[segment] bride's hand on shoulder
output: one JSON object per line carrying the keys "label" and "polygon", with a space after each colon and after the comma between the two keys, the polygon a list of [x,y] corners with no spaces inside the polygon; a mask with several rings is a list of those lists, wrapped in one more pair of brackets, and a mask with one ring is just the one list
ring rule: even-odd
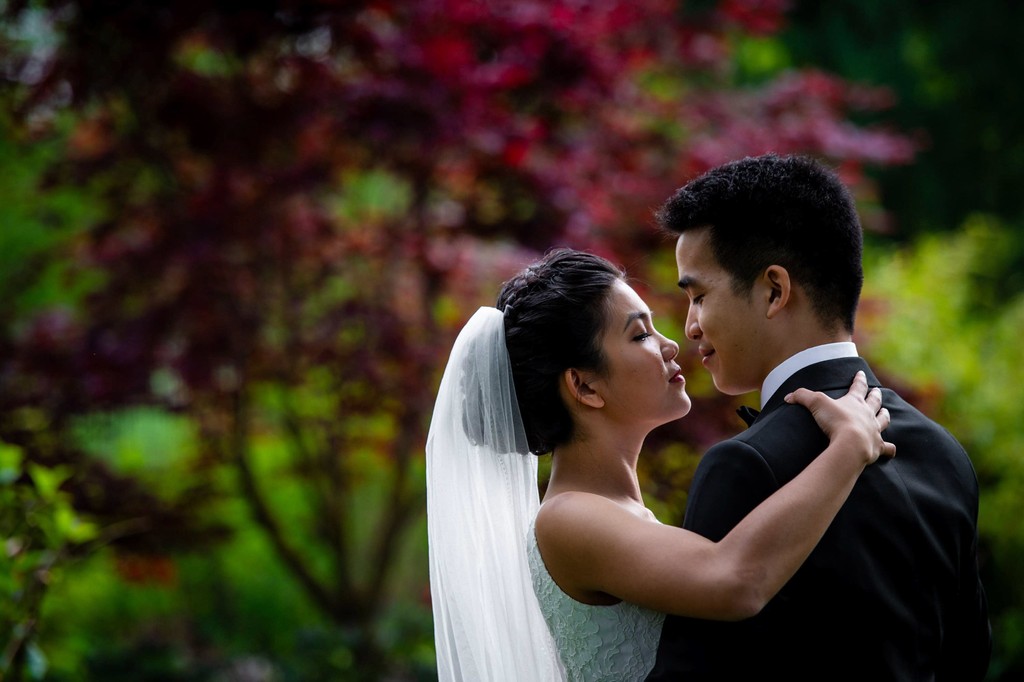
{"label": "bride's hand on shoulder", "polygon": [[823,393],[801,388],[785,396],[786,402],[801,405],[808,409],[820,427],[833,443],[843,438],[855,443],[854,448],[864,454],[869,465],[881,456],[892,457],[896,454],[895,444],[883,440],[882,433],[890,424],[890,416],[888,410],[882,406],[882,396],[879,387],[869,389],[864,371],[858,371],[846,395],[835,400]]}

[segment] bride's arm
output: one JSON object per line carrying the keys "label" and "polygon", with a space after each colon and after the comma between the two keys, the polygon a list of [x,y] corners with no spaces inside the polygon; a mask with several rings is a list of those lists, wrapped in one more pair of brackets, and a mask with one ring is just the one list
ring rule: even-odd
{"label": "bride's arm", "polygon": [[888,426],[889,412],[880,408],[881,397],[877,389],[868,393],[866,379],[859,373],[846,396],[837,400],[801,389],[789,399],[808,408],[830,439],[830,444],[804,471],[753,510],[717,544],[689,531],[641,519],[610,500],[586,493],[564,493],[546,502],[537,518],[538,543],[549,572],[562,589],[575,598],[592,603],[602,603],[613,597],[669,613],[710,619],[733,620],[755,615],[788,581],[811,552],[846,499],[863,468],[882,455],[893,455],[895,447],[883,441],[879,432]]}

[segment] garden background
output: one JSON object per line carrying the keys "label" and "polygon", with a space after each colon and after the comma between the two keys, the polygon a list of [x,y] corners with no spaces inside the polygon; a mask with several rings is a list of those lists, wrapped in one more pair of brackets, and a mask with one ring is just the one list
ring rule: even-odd
{"label": "garden background", "polygon": [[[2,0],[0,18],[0,677],[4,680],[290,680],[435,680],[425,543],[423,449],[434,392],[454,334],[477,306],[491,304],[500,282],[553,244],[594,250],[627,267],[668,335],[681,340],[686,301],[675,291],[671,242],[653,230],[651,210],[687,179],[725,160],[768,151],[810,153],[834,165],[856,193],[867,234],[866,287],[855,340],[885,380],[950,429],[968,448],[981,480],[981,558],[995,634],[991,681],[1024,678],[1024,432],[1021,428],[1024,375],[1024,142],[1019,35],[1024,5],[991,1],[771,0],[364,0],[206,1]],[[682,356],[695,406],[690,416],[651,435],[641,464],[645,496],[664,522],[680,520],[695,463],[706,446],[739,430],[735,399],[718,395],[688,348]]]}

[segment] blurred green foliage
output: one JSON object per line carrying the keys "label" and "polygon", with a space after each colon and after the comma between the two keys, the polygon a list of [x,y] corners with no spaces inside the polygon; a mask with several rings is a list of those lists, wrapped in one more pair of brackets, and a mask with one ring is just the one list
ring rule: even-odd
{"label": "blurred green foliage", "polygon": [[[326,680],[362,679],[354,666],[359,633],[342,631],[327,622],[279,562],[241,500],[225,497],[207,510],[231,529],[231,539],[204,552],[160,557],[147,557],[106,550],[48,580],[49,595],[39,619],[41,628],[30,652],[48,680],[168,680],[231,679]],[[109,466],[157,481],[160,490],[170,495],[189,470],[183,456],[195,447],[196,432],[183,417],[144,410],[134,410],[108,416],[102,426],[82,425],[83,447],[94,448],[101,439]],[[398,560],[400,567],[391,599],[397,602],[381,623],[381,637],[391,654],[402,659],[409,679],[429,679],[433,664],[431,620],[422,592],[426,529],[419,523]],[[260,475],[275,482],[269,500],[292,515],[288,526],[298,530],[310,527],[310,509],[299,478],[290,472],[287,449],[279,438],[268,436],[258,442]],[[48,515],[42,527],[53,535],[42,551],[20,560],[27,565],[15,577],[55,555],[45,548],[60,544],[65,535],[81,541],[84,527],[61,508],[4,499],[2,509],[28,508],[34,516],[26,521],[39,527],[42,512]],[[354,503],[370,511],[380,504],[380,488],[368,483]],[[50,476],[39,494],[41,500],[52,499],[58,482]],[[16,459],[6,449],[0,453],[5,481],[9,478],[7,463]],[[216,475],[230,489],[233,472],[226,467]],[[381,470],[369,464],[364,473],[369,483]],[[363,515],[359,534],[370,531],[371,519]],[[20,613],[4,614],[6,622],[19,622]],[[5,594],[13,594],[17,586],[4,584]]]}
{"label": "blurred green foliage", "polygon": [[1024,672],[1024,585],[1019,581],[1024,560],[1024,522],[1020,502],[1024,487],[1024,348],[1019,339],[1024,328],[1024,294],[998,299],[992,273],[1020,235],[994,217],[974,214],[955,233],[922,236],[909,246],[895,250],[877,247],[869,251],[866,264],[865,300],[857,328],[862,350],[885,374],[906,385],[916,405],[945,426],[964,444],[975,466],[981,486],[979,521],[983,578],[988,593],[996,645],[989,679],[1019,679]]}
{"label": "blurred green foliage", "polygon": [[[917,136],[922,148],[914,163],[872,170],[879,180],[882,202],[893,213],[892,235],[904,240],[919,233],[956,231],[978,211],[999,218],[1010,232],[1020,234],[1024,217],[1024,194],[1019,190],[1024,171],[1024,128],[1020,124],[1024,93],[1015,83],[1024,70],[1024,54],[1019,45],[1020,27],[1024,21],[1024,3],[911,0],[897,2],[835,0],[828,2],[794,2],[787,29],[775,38],[785,46],[786,61],[793,66],[814,65],[858,82],[883,84],[893,90],[895,106],[884,113],[886,121]],[[1014,235],[985,267],[1006,294],[1024,292],[1024,240]]]}
{"label": "blurred green foliage", "polygon": [[7,633],[0,650],[0,680],[15,672],[14,679],[46,679],[49,663],[37,638],[46,621],[43,611],[45,593],[65,580],[73,549],[97,537],[97,527],[79,517],[61,486],[71,472],[66,468],[46,468],[25,461],[19,447],[0,443],[0,537],[3,541],[0,551],[0,632]]}
{"label": "blurred green foliage", "polygon": [[6,307],[0,319],[19,319],[33,311],[55,306],[73,306],[80,296],[87,292],[95,279],[90,277],[67,278],[67,272],[72,263],[68,261],[53,262],[48,255],[103,218],[103,205],[89,188],[58,187],[41,188],[44,170],[65,151],[60,141],[25,139],[11,122],[5,97],[0,93],[0,167],[4,180],[0,186],[0,296]]}
{"label": "blurred green foliage", "polygon": [[[43,611],[48,590],[64,581],[77,548],[94,540],[99,532],[94,524],[80,517],[62,486],[72,473],[67,467],[44,467],[27,460],[20,446],[0,441],[0,660],[0,679],[44,679],[50,669],[48,657],[39,643],[40,632],[47,626]],[[53,263],[45,258],[100,216],[97,203],[89,192],[65,188],[44,193],[39,186],[44,167],[62,150],[58,144],[34,144],[17,136],[5,114],[0,122],[0,205],[0,300],[4,301],[0,324],[9,325],[31,312],[45,308],[72,307],[88,286],[88,277],[79,286],[67,287],[64,275],[68,263]],[[43,431],[47,426],[44,413],[25,406],[16,413],[3,416]]]}

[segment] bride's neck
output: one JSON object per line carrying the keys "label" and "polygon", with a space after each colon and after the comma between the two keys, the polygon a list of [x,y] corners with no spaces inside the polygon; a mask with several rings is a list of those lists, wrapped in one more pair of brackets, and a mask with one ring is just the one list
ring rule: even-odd
{"label": "bride's neck", "polygon": [[572,491],[587,492],[603,496],[618,501],[643,504],[636,469],[641,443],[613,443],[606,441],[599,443],[594,439],[578,439],[556,448],[552,454],[551,476],[547,489],[546,498],[564,492]]}

